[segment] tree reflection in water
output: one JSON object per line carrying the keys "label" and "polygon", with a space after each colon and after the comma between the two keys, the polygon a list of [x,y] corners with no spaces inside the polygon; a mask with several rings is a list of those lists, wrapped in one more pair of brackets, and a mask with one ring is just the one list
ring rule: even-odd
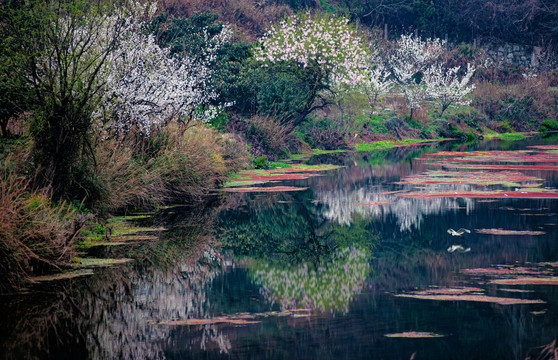
{"label": "tree reflection in water", "polygon": [[334,251],[330,261],[322,261],[316,265],[305,263],[301,265],[282,268],[263,262],[251,261],[248,266],[252,273],[254,281],[261,286],[261,291],[265,298],[274,303],[279,303],[282,309],[288,309],[307,308],[324,312],[329,311],[349,312],[349,305],[354,296],[359,293],[364,285],[370,270],[368,261],[370,253],[362,248],[348,247]]}
{"label": "tree reflection in water", "polygon": [[[46,292],[35,301],[22,300],[3,304],[9,306],[2,311],[8,316],[0,348],[7,358],[83,358],[84,354],[93,359],[155,359],[164,358],[174,327],[153,325],[152,321],[210,317],[211,302],[207,295],[207,289],[221,271],[223,264],[222,257],[213,245],[213,239],[209,236],[214,212],[208,214],[196,215],[185,212],[176,218],[174,230],[158,241],[146,243],[129,248],[107,248],[104,255],[115,257],[121,255],[138,259],[135,263],[97,271],[95,276],[41,286]],[[199,331],[191,336],[188,346],[204,349],[214,347],[225,353],[231,349],[230,340],[212,325],[198,327]],[[13,316],[11,309],[17,309],[17,317]]]}

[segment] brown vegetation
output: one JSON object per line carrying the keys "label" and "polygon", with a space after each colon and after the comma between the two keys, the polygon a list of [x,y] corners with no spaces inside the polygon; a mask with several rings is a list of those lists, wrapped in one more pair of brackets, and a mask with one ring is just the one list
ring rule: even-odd
{"label": "brown vegetation", "polygon": [[291,8],[285,5],[279,5],[271,1],[219,0],[163,0],[159,3],[164,10],[177,16],[190,16],[195,13],[202,13],[210,11],[219,15],[219,20],[231,24],[236,27],[236,33],[241,39],[251,41],[262,35],[270,24],[292,13]]}
{"label": "brown vegetation", "polygon": [[63,263],[69,262],[75,252],[72,247],[87,216],[77,214],[74,208],[64,203],[54,205],[47,192],[32,191],[29,186],[30,181],[23,178],[14,171],[6,166],[11,159],[7,158],[1,165],[3,175],[0,179],[0,241],[0,294],[21,285],[23,280],[34,274],[43,273]]}

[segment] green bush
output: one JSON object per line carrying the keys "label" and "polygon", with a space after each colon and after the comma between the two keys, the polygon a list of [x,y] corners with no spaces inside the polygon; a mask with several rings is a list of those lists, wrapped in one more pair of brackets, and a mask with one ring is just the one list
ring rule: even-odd
{"label": "green bush", "polygon": [[558,131],[558,120],[554,119],[546,119],[548,120],[544,120],[539,128],[539,132],[543,133],[543,136],[549,135],[548,132]]}

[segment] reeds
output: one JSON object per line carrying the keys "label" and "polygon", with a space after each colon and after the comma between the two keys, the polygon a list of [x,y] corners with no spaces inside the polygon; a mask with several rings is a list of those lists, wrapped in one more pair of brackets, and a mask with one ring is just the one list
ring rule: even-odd
{"label": "reeds", "polygon": [[70,261],[74,254],[73,245],[81,228],[85,222],[85,215],[77,215],[76,209],[65,203],[53,204],[47,192],[33,191],[29,188],[30,181],[21,177],[13,170],[6,167],[6,160],[2,165],[3,174],[0,179],[0,293],[8,292],[20,286],[33,274],[40,274]]}

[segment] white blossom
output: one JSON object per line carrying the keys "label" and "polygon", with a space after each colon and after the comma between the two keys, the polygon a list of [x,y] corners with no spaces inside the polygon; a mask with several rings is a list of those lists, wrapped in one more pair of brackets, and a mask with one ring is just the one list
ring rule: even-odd
{"label": "white blossom", "polygon": [[231,29],[225,25],[222,32],[210,39],[206,32],[206,39],[210,45],[204,50],[203,56],[190,57],[185,55],[178,57],[171,56],[169,48],[161,48],[156,42],[154,36],[141,31],[144,26],[138,15],[145,12],[140,11],[128,18],[129,24],[122,36],[117,48],[110,56],[106,70],[106,91],[104,112],[111,112],[117,117],[109,125],[118,130],[125,130],[135,126],[148,135],[151,127],[164,124],[173,119],[179,119],[188,123],[192,121],[207,121],[210,113],[196,110],[209,107],[210,102],[216,100],[218,95],[209,84],[212,73],[209,66],[220,46],[229,41],[231,36]]}
{"label": "white blossom", "polygon": [[460,67],[454,67],[445,69],[441,64],[435,64],[426,69],[424,73],[423,80],[426,84],[428,94],[438,102],[441,107],[441,112],[440,116],[442,116],[444,111],[452,104],[461,105],[469,105],[470,101],[464,98],[474,89],[474,85],[467,86],[475,70],[471,64],[467,64],[467,71],[460,79],[459,74]]}

